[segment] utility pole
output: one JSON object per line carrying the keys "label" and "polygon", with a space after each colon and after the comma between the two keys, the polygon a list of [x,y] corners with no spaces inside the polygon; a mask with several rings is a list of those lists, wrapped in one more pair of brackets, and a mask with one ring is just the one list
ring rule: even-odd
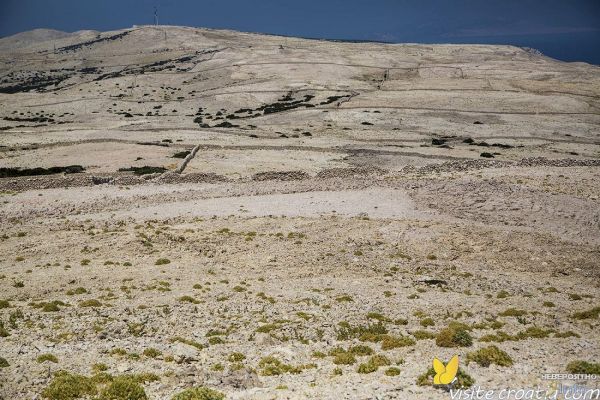
{"label": "utility pole", "polygon": [[157,8],[155,5],[154,10],[154,22],[155,26],[158,26],[158,15]]}

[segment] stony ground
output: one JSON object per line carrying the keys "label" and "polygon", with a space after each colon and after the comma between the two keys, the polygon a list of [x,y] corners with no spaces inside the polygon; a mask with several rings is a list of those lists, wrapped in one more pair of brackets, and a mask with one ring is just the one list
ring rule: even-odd
{"label": "stony ground", "polygon": [[[548,388],[541,373],[572,371],[572,361],[599,362],[600,159],[598,134],[600,72],[596,66],[562,63],[509,46],[433,46],[336,43],[176,27],[140,28],[116,32],[63,35],[45,31],[18,38],[1,39],[0,122],[0,167],[5,174],[32,169],[82,165],[84,172],[0,178],[0,399],[66,398],[66,390],[51,391],[64,370],[94,384],[102,398],[169,399],[189,387],[209,387],[233,399],[442,399],[450,396],[424,376],[435,357],[446,360],[458,353],[461,370],[484,388]],[[112,397],[105,391],[125,375],[142,394]],[[145,166],[162,168],[144,176],[118,169]],[[498,346],[491,366],[479,350]]]}

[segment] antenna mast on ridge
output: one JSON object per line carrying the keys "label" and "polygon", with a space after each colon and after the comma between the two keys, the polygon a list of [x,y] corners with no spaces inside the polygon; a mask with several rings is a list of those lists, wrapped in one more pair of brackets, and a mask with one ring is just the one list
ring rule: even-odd
{"label": "antenna mast on ridge", "polygon": [[157,27],[158,23],[158,15],[157,8],[155,5],[154,10],[154,23]]}

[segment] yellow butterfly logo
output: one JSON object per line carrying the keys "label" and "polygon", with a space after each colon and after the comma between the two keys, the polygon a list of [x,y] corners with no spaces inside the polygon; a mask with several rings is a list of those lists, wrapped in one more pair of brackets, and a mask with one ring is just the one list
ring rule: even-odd
{"label": "yellow butterfly logo", "polygon": [[434,377],[433,382],[436,385],[446,385],[451,383],[455,378],[458,371],[459,361],[458,356],[454,355],[449,362],[445,366],[438,358],[434,358],[433,363],[433,367],[436,374]]}

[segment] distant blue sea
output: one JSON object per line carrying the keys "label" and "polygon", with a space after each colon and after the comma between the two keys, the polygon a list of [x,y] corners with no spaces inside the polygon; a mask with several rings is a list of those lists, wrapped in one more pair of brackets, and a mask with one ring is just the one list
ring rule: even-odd
{"label": "distant blue sea", "polygon": [[562,34],[528,35],[502,36],[457,38],[453,38],[452,43],[496,44],[508,44],[523,47],[529,47],[537,49],[547,56],[564,61],[579,61],[586,62],[591,64],[600,65],[600,31],[594,32],[586,32]]}

